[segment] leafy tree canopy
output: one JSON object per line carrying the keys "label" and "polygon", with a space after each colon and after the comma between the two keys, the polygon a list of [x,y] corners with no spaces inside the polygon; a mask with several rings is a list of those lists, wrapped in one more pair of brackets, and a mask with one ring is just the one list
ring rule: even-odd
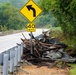
{"label": "leafy tree canopy", "polygon": [[10,28],[11,29],[20,29],[24,26],[24,22],[25,23],[20,14],[18,9],[11,5],[12,4],[6,3],[1,5],[0,6],[0,25],[4,27],[5,25],[9,31]]}
{"label": "leafy tree canopy", "polygon": [[68,45],[70,49],[76,50],[76,0],[40,0],[39,4],[40,6],[40,8],[41,6],[44,12],[44,14],[48,13],[48,11],[52,13],[57,20],[58,23],[61,27],[63,31],[64,36],[62,37],[66,37],[65,38],[64,42]]}
{"label": "leafy tree canopy", "polygon": [[72,35],[76,35],[76,0],[65,0],[67,1],[61,0],[40,0],[40,4],[39,4],[42,8],[44,12],[45,13],[49,11],[51,11],[55,17],[56,17],[59,24],[61,26],[64,33],[64,34],[68,35],[67,34],[71,37]]}
{"label": "leafy tree canopy", "polygon": [[[8,2],[9,3],[18,8],[21,8],[25,3],[29,1],[30,0],[0,0],[0,4]],[[34,0],[32,1],[38,2],[40,0]]]}

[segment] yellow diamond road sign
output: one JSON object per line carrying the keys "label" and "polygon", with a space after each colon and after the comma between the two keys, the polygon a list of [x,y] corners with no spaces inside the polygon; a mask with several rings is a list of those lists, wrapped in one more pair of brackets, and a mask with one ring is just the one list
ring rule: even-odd
{"label": "yellow diamond road sign", "polygon": [[37,16],[38,18],[38,16],[42,11],[38,6],[33,0],[29,0],[22,8],[20,11],[31,23]]}

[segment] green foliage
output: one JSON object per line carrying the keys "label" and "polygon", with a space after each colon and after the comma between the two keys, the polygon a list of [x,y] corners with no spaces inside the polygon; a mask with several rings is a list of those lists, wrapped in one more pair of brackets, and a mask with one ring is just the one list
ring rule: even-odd
{"label": "green foliage", "polygon": [[[30,0],[0,0],[0,4],[8,2],[9,3],[18,8],[21,8],[25,3],[29,1]],[[37,0],[33,0],[37,3],[39,1]]]}
{"label": "green foliage", "polygon": [[51,29],[52,27],[52,25],[50,24],[48,24],[44,26],[44,28]]}
{"label": "green foliage", "polygon": [[72,53],[75,49],[76,51],[76,43],[75,40],[76,42],[76,37],[74,36],[73,35],[71,41],[69,37],[70,36],[66,36],[66,38],[63,33],[63,32],[60,27],[52,27],[52,34],[49,36],[56,38],[58,38],[59,39],[67,45],[68,45],[67,51],[68,50],[72,50]]}
{"label": "green foliage", "polygon": [[71,64],[72,68],[69,73],[71,74],[69,75],[76,75],[76,64]]}
{"label": "green foliage", "polygon": [[68,49],[71,50],[72,50],[72,53],[75,49],[76,51],[76,43],[75,40],[76,42],[76,37],[74,36],[73,35],[71,40],[69,37],[70,36],[64,37],[63,35],[64,39],[63,42],[68,45]]}
{"label": "green foliage", "polygon": [[0,4],[7,2],[9,2],[9,0],[0,0]]}
{"label": "green foliage", "polygon": [[7,31],[7,27],[4,25],[5,26],[0,25],[0,31]]}
{"label": "green foliage", "polygon": [[48,13],[44,15],[43,12],[35,21],[35,22],[37,25],[37,27],[45,27],[49,24],[50,25],[51,24],[53,26],[58,26],[57,21],[56,23],[56,18],[52,16],[54,15],[50,14],[52,13]]}
{"label": "green foliage", "polygon": [[10,3],[14,6],[18,8],[20,8],[28,1],[26,0],[9,0],[9,4]]}
{"label": "green foliage", "polygon": [[[52,27],[51,30],[52,28],[52,32],[50,36],[56,38],[57,38],[62,41],[64,40],[63,31],[62,33],[61,27]],[[65,42],[64,41],[64,43],[65,43]]]}
{"label": "green foliage", "polygon": [[0,0],[0,4],[7,3],[7,2],[18,8],[20,8],[28,1],[26,0]]}
{"label": "green foliage", "polygon": [[39,0],[39,2],[38,2],[40,6],[43,10],[43,14],[45,14],[49,11],[51,2],[49,1],[51,0]]}
{"label": "green foliage", "polygon": [[23,24],[27,22],[24,22],[24,21],[21,16],[18,9],[14,7],[10,4],[9,3],[5,3],[5,4],[0,5],[0,24],[3,28],[4,27],[6,26],[8,30],[11,29],[16,29],[14,30],[19,29],[23,29],[21,28],[25,25]]}
{"label": "green foliage", "polygon": [[[65,34],[66,36],[67,34],[71,37],[72,35],[76,35],[76,31],[75,33],[76,29],[76,13],[75,15],[76,11],[75,8],[76,10],[76,1],[74,0],[66,0],[68,1],[60,0],[40,0],[41,3],[40,4],[41,7],[43,8],[44,12],[51,11],[57,19],[57,20],[59,24],[59,26],[60,24],[63,31]],[[43,1],[44,1],[44,2],[43,3]]]}
{"label": "green foliage", "polygon": [[[26,25],[27,20],[23,17],[21,19],[19,18],[20,17],[16,18],[18,15],[15,14],[19,14],[18,11],[19,11],[17,8],[18,8],[21,9],[22,6],[23,8],[23,5],[27,2],[29,1],[27,0],[8,0],[4,1],[0,1],[0,3],[8,2],[14,6],[12,9],[11,6],[8,10],[7,7],[11,5],[7,4],[9,5],[6,5],[6,8],[4,7],[6,9],[1,11],[5,13],[3,14],[5,18],[9,20],[8,21],[7,20],[5,20],[5,23],[7,21],[7,26],[8,24],[9,26],[9,28],[7,29],[14,28],[12,29],[17,29],[16,25],[15,24],[15,26],[10,24],[12,23],[11,22],[14,24],[18,23],[16,22],[18,21],[18,22],[20,21],[18,20],[22,20],[22,22],[24,23],[24,22],[22,19],[23,18],[25,19],[25,23]],[[48,12],[47,14],[44,14],[44,11],[34,22],[36,23],[37,27],[43,27],[47,25],[47,24],[51,25],[50,24],[54,26],[57,26],[56,18],[55,17],[54,18],[52,14]],[[40,3],[39,0],[32,0],[35,1],[38,5]],[[20,25],[17,25],[18,27],[18,29],[20,29]],[[21,29],[22,27],[24,24],[23,24],[22,23]],[[1,25],[3,25],[2,22]],[[16,7],[17,7],[16,9],[15,6]],[[39,2],[39,3],[38,4],[38,2]],[[17,10],[17,11],[16,12],[16,10]],[[11,12],[10,13],[10,11],[11,11]],[[14,12],[15,12],[15,13],[14,14]],[[12,15],[13,15],[13,16],[12,17]],[[6,25],[6,24],[5,24],[5,25]]]}
{"label": "green foliage", "polygon": [[61,27],[63,31],[63,35],[65,39],[64,42],[69,45],[69,47],[75,50],[76,50],[75,46],[76,48],[76,0],[40,0],[40,5],[42,8],[44,12],[44,14],[49,12],[48,11],[52,12],[52,13],[55,17],[57,19],[58,23]]}

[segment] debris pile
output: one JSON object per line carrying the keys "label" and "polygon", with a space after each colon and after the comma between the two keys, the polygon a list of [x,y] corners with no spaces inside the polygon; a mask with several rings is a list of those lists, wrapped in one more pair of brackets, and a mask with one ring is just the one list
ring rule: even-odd
{"label": "debris pile", "polygon": [[[23,35],[25,39],[22,39],[21,37],[21,39],[26,46],[27,47],[24,47],[22,59],[24,60],[36,62],[42,62],[40,61],[51,62],[59,61],[66,62],[74,62],[76,59],[75,59],[68,55],[68,52],[67,54],[65,50],[67,47],[67,45],[59,41],[58,39],[54,38],[49,38],[49,36],[51,32],[51,30],[47,30],[49,31],[43,31],[42,34],[41,34],[37,37],[33,37],[35,36],[31,33],[30,32],[29,36],[32,37],[32,46],[31,45],[30,40],[31,39],[26,39],[26,37],[25,37],[23,33]],[[31,47],[32,47],[32,53],[31,51]]]}

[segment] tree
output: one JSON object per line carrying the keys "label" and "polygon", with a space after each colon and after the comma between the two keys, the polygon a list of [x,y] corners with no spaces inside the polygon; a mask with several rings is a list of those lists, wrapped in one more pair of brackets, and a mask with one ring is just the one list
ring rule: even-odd
{"label": "tree", "polygon": [[37,27],[43,27],[47,25],[57,26],[56,18],[54,17],[53,16],[50,12],[44,15],[43,12],[35,21],[35,22],[37,25]]}
{"label": "tree", "polygon": [[19,29],[21,29],[24,25],[25,22],[26,25],[26,21],[24,22],[24,18],[23,20],[20,14],[18,9],[14,7],[10,4],[8,3],[4,3],[6,4],[2,4],[0,7],[0,25],[2,25],[2,27],[6,26],[8,30],[11,29],[16,29],[14,30]]}
{"label": "tree", "polygon": [[1,24],[0,27],[0,31],[7,31],[7,28],[4,24],[4,28]]}
{"label": "tree", "polygon": [[59,25],[60,25],[63,31],[64,37],[66,38],[65,41],[66,44],[69,45],[70,49],[76,50],[76,0],[40,0],[39,4],[40,6],[40,8],[41,6],[44,12],[45,15],[49,10],[51,13],[52,13],[57,20]]}
{"label": "tree", "polygon": [[62,29],[65,35],[65,36],[69,35],[71,39],[73,35],[74,37],[76,34],[76,0],[66,0],[68,1],[60,0],[40,0],[40,4],[39,4],[42,8],[45,14],[46,13],[49,11],[51,11],[55,17],[56,17],[58,22]]}
{"label": "tree", "polygon": [[[8,2],[9,3],[18,8],[21,8],[25,3],[29,1],[30,0],[0,0],[0,4]],[[40,0],[32,0],[35,1],[36,3]]]}

